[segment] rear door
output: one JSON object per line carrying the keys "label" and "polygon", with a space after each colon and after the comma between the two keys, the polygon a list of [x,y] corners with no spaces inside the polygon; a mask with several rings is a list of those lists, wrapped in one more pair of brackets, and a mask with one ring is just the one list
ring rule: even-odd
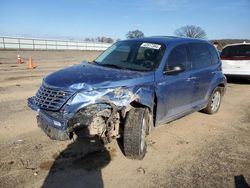
{"label": "rear door", "polygon": [[191,60],[192,64],[191,63],[192,70],[190,73],[190,80],[194,85],[192,97],[192,102],[194,106],[198,106],[202,104],[206,103],[206,95],[208,91],[214,75],[215,71],[213,66],[211,66],[212,64],[211,56],[209,51],[208,44],[204,43],[193,43],[188,45],[188,48],[191,56]]}

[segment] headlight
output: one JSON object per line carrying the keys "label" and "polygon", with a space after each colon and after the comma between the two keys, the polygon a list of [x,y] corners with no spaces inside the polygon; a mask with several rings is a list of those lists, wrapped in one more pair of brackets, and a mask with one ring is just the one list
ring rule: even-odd
{"label": "headlight", "polygon": [[77,83],[72,85],[71,84],[70,89],[80,90],[84,90],[89,91],[93,90],[93,88],[87,84],[83,83]]}
{"label": "headlight", "polygon": [[98,102],[102,102],[109,101],[113,103],[118,106],[125,106],[129,104],[127,103],[130,103],[134,95],[133,93],[126,88],[120,88],[122,87],[118,88],[100,89],[99,90],[85,91],[78,92],[69,102],[71,103],[69,104],[86,103],[86,105],[91,104],[97,103]]}
{"label": "headlight", "polygon": [[109,96],[115,100],[127,100],[125,99],[129,100],[133,94],[126,88],[115,88],[112,92],[108,93]]}

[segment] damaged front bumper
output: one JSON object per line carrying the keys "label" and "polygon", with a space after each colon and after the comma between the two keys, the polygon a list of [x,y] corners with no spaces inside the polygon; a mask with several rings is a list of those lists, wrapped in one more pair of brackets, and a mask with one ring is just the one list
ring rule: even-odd
{"label": "damaged front bumper", "polygon": [[[116,112],[116,108],[114,104],[103,103],[93,104],[85,107],[71,115],[65,117],[62,112],[57,112],[47,111],[40,108],[35,103],[34,97],[30,97],[32,98],[28,98],[28,105],[30,108],[38,113],[37,117],[37,121],[38,127],[40,127],[51,139],[56,140],[64,141],[72,138],[74,132],[86,128],[90,128],[94,118],[99,115],[106,117],[107,121],[111,120],[114,116]],[[90,132],[86,132],[87,136],[93,136]]]}
{"label": "damaged front bumper", "polygon": [[[54,98],[47,102],[45,99],[47,95],[40,100],[44,100],[41,105],[37,99],[39,96],[28,98],[28,106],[34,111],[38,112],[37,121],[38,125],[51,139],[58,140],[67,140],[71,138],[74,133],[83,128],[87,128],[89,136],[98,135],[101,137],[109,135],[113,137],[119,136],[118,125],[120,120],[125,118],[126,112],[129,111],[131,102],[135,101],[150,108],[153,104],[151,88],[144,88],[140,87],[131,89],[119,87],[121,88],[111,88],[85,91],[85,90],[77,92],[64,102],[58,110],[59,111],[53,111],[46,107],[53,103]],[[111,125],[116,127],[114,132],[110,127]],[[112,130],[114,133],[111,134]]]}
{"label": "damaged front bumper", "polygon": [[45,112],[47,111],[42,110],[36,105],[34,101],[34,97],[32,97],[28,99],[28,106],[33,110],[37,112],[38,112],[37,119],[38,128],[39,126],[51,139],[56,140],[60,140],[62,141],[67,140],[71,138],[71,131],[68,129],[67,124],[68,121],[62,118],[59,114],[55,113],[54,112],[54,116],[53,116],[49,114]]}
{"label": "damaged front bumper", "polygon": [[71,135],[67,130],[58,128],[59,127],[54,127],[52,126],[55,120],[53,120],[47,116],[41,113],[39,113],[39,115],[37,117],[38,128],[39,126],[46,134],[48,136],[52,139],[55,140],[59,140],[64,141],[70,139]]}

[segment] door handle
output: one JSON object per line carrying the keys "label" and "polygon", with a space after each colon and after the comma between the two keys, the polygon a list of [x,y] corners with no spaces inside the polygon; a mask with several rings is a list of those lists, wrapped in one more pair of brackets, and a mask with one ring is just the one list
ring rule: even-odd
{"label": "door handle", "polygon": [[188,80],[186,81],[190,81],[195,80],[198,78],[196,77],[190,77],[186,79]]}

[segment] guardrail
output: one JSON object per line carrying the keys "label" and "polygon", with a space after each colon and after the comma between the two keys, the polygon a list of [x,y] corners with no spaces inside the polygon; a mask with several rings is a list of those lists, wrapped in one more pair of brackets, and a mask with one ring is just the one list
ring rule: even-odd
{"label": "guardrail", "polygon": [[90,42],[80,41],[60,40],[31,38],[27,38],[9,37],[1,37],[0,35],[0,51],[1,49],[8,50],[80,50],[99,51],[103,51],[105,50],[113,44],[107,43]]}

